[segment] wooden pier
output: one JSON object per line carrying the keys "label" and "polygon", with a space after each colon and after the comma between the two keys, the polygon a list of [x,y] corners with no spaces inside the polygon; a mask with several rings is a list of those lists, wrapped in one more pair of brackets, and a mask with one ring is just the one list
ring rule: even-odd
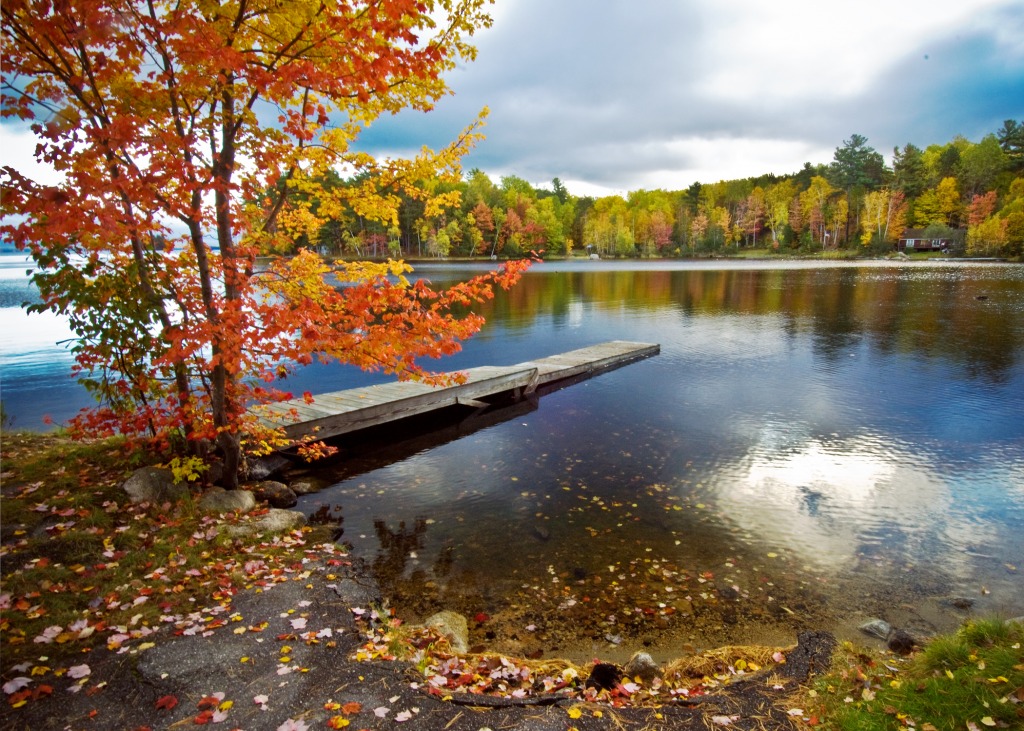
{"label": "wooden pier", "polygon": [[369,428],[408,417],[459,405],[478,408],[489,406],[483,399],[503,395],[518,399],[533,393],[537,388],[569,379],[580,379],[660,353],[660,345],[622,341],[611,341],[565,353],[509,366],[484,366],[464,370],[466,382],[450,386],[436,387],[413,381],[395,382],[314,395],[312,403],[297,399],[257,407],[256,413],[267,427],[283,428],[289,439],[299,439],[311,435],[325,439]]}

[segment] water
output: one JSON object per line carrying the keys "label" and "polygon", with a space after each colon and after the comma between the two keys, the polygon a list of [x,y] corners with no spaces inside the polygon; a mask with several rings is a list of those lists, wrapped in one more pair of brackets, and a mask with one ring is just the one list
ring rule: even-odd
{"label": "water", "polygon": [[[439,439],[385,448],[363,444],[346,460],[310,473],[327,488],[299,503],[302,510],[341,519],[342,539],[371,564],[405,617],[451,607],[483,621],[472,623],[474,640],[500,651],[613,657],[645,645],[657,656],[678,654],[680,648],[740,641],[790,642],[798,629],[824,627],[849,636],[859,622],[875,615],[922,633],[952,628],[966,615],[951,600],[967,599],[975,612],[1024,613],[1024,267],[958,263],[919,265],[578,263],[538,265],[515,290],[482,308],[489,324],[444,369],[515,363],[616,338],[661,343],[662,354],[496,414],[490,423],[449,428]],[[60,349],[45,346],[60,322],[28,327],[5,307],[2,372],[5,406],[21,426],[33,422],[45,398],[25,384],[47,381],[54,418],[66,418],[79,397],[64,380],[69,361]],[[292,390],[333,390],[379,380],[345,368],[318,366],[292,377]],[[438,264],[417,269],[437,284],[462,278],[477,267]]]}

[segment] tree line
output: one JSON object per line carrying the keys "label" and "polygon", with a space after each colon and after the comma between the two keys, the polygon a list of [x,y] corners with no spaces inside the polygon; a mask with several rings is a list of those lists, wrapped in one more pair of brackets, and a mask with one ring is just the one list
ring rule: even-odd
{"label": "tree line", "polygon": [[[922,237],[952,240],[955,254],[1018,257],[1024,253],[1024,124],[1008,119],[999,130],[974,143],[962,136],[923,149],[911,143],[893,149],[891,167],[863,135],[855,134],[836,148],[831,164],[806,164],[797,173],[693,184],[685,190],[640,190],[597,198],[572,196],[557,177],[549,187],[537,187],[512,174],[495,182],[480,169],[473,169],[459,182],[432,180],[424,184],[458,204],[427,211],[423,201],[403,196],[396,221],[382,224],[346,209],[316,230],[298,233],[295,246],[313,246],[329,256],[516,257],[535,250],[557,255],[584,252],[604,257],[691,256],[753,247],[792,253],[844,249],[876,253],[891,251],[906,229],[921,229]],[[335,178],[331,186],[354,186],[360,181]]]}

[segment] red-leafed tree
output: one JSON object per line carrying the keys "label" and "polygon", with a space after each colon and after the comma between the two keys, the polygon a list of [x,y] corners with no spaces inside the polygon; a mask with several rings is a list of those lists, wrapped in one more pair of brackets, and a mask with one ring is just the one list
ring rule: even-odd
{"label": "red-leafed tree", "polygon": [[[3,168],[3,235],[34,257],[43,308],[65,313],[78,337],[74,348],[78,374],[101,403],[72,422],[78,432],[119,432],[199,457],[211,443],[223,458],[229,487],[236,484],[244,446],[268,447],[249,408],[255,403],[284,397],[272,384],[295,365],[326,357],[396,373],[402,378],[428,378],[415,359],[452,352],[482,324],[477,316],[458,317],[452,313],[514,282],[524,265],[519,263],[440,293],[403,279],[404,264],[349,263],[330,268],[309,251],[256,272],[256,256],[282,249],[345,210],[395,226],[400,194],[425,199],[428,217],[457,202],[457,194],[430,195],[421,182],[437,176],[458,180],[458,159],[478,136],[474,124],[451,147],[407,161],[377,161],[351,147],[361,129],[379,116],[409,107],[427,111],[447,90],[441,74],[476,54],[467,37],[490,22],[482,0],[142,0],[3,0],[3,116],[30,124],[39,141],[35,157],[64,176],[58,185],[42,184],[20,169]],[[337,168],[359,172],[354,185],[323,187]],[[333,273],[347,287],[330,287],[325,278]]]}

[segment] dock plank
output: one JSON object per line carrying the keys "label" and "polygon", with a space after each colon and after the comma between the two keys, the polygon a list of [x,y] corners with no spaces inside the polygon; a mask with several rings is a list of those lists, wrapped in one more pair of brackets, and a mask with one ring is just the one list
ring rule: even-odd
{"label": "dock plank", "polygon": [[530,393],[540,386],[601,372],[660,353],[660,345],[625,341],[611,341],[510,366],[481,366],[462,371],[466,382],[445,386],[433,386],[413,381],[400,381],[314,395],[312,403],[297,399],[255,407],[254,412],[266,426],[283,429],[288,437],[295,440],[312,435],[318,438],[329,438],[459,404],[479,408],[484,398],[510,392],[517,396]]}

